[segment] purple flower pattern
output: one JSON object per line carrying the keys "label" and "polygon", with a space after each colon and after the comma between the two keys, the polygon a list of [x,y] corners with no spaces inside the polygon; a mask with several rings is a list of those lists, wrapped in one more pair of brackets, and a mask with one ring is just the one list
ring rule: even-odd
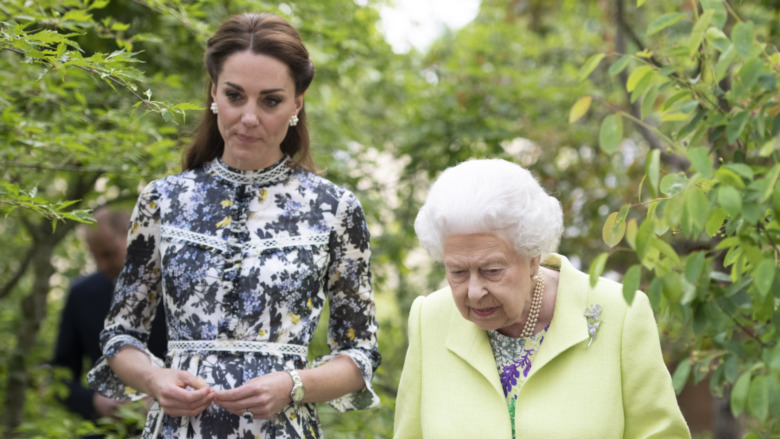
{"label": "purple flower pattern", "polygon": [[515,405],[520,391],[527,378],[532,366],[533,358],[540,348],[549,327],[549,325],[540,332],[528,338],[516,338],[505,336],[495,331],[489,331],[488,334],[496,365],[512,423],[513,438],[515,437],[514,414]]}

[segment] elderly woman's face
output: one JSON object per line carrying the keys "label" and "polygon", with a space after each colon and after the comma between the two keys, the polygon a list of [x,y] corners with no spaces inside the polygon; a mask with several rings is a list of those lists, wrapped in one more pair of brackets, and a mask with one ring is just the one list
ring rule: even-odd
{"label": "elderly woman's face", "polygon": [[463,317],[485,330],[496,330],[508,336],[520,336],[527,311],[530,307],[532,293],[534,285],[533,277],[539,269],[539,258],[529,258],[518,255],[508,243],[494,234],[449,235],[444,242],[444,263],[448,281],[456,304]]}

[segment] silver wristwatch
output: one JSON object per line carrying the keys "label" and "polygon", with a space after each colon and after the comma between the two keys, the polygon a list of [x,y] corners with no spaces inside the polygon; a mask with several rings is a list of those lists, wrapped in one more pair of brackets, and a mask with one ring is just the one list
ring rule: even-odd
{"label": "silver wristwatch", "polygon": [[301,403],[304,397],[306,392],[302,382],[296,370],[288,370],[289,373],[293,379],[294,385],[290,393],[290,396],[293,402],[297,404]]}

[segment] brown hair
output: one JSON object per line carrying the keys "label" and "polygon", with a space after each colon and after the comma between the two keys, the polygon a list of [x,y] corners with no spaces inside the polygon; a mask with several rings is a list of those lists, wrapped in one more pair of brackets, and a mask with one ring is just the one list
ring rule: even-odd
{"label": "brown hair", "polygon": [[[183,170],[193,169],[222,155],[224,149],[224,141],[218,130],[217,116],[210,111],[209,106],[213,102],[210,92],[212,84],[216,82],[227,58],[236,53],[247,51],[276,58],[288,66],[295,85],[295,95],[299,96],[306,91],[314,76],[314,66],[302,41],[297,30],[281,17],[271,14],[245,13],[233,16],[223,22],[218,30],[208,41],[204,59],[204,63],[210,78],[207,89],[207,107],[198,126],[192,143],[187,150],[183,159]],[[299,122],[295,127],[290,127],[281,144],[281,151],[291,157],[296,165],[313,170],[314,166],[310,151],[310,146],[305,111],[303,106],[298,114]]]}

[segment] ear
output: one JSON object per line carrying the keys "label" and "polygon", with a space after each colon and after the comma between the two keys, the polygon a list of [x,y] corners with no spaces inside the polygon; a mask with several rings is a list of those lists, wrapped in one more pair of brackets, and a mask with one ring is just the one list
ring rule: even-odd
{"label": "ear", "polygon": [[216,101],[217,88],[215,83],[212,82],[211,87],[211,94],[210,92],[213,101]]}
{"label": "ear", "polygon": [[303,107],[304,99],[305,92],[295,97],[295,114],[298,114],[302,108]]}

